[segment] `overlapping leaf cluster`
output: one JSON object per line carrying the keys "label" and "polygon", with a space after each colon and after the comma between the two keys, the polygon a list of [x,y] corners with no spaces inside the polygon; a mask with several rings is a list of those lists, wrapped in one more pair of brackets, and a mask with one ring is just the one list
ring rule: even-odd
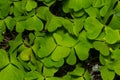
{"label": "overlapping leaf cluster", "polygon": [[[120,0],[1,0],[0,3],[0,42],[5,41],[5,35],[7,31],[12,32],[16,32],[15,37],[8,41],[9,45],[9,49],[5,50],[1,48],[0,51],[0,76],[1,80],[90,80],[90,74],[87,69],[84,68],[80,62],[78,64],[77,60],[83,61],[88,59],[90,49],[94,48],[96,50],[100,52],[99,56],[100,66],[100,73],[103,80],[114,80],[115,74],[120,75],[120,56],[119,58],[120,52],[120,44],[119,46],[120,38],[120,31],[119,33],[120,25]],[[65,63],[71,65],[75,65],[76,67],[72,72],[68,72],[64,77],[58,77],[54,76],[55,74]],[[52,6],[60,2],[63,5],[56,7],[58,8]],[[53,14],[53,8],[56,8],[56,10]],[[60,13],[56,12],[60,10],[62,11]]]}

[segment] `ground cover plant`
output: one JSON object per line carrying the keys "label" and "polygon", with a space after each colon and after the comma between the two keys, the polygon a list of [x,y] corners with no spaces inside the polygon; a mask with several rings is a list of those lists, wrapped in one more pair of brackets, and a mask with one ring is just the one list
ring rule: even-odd
{"label": "ground cover plant", "polygon": [[0,0],[0,80],[120,80],[120,71],[120,0]]}

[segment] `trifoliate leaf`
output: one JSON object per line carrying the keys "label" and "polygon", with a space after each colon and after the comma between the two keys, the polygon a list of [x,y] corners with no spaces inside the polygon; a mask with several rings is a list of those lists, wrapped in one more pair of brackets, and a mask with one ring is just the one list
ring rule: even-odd
{"label": "trifoliate leaf", "polygon": [[53,53],[51,55],[51,59],[55,61],[58,61],[68,56],[70,52],[70,48],[62,46],[57,46]]}
{"label": "trifoliate leaf", "polygon": [[[107,43],[112,44],[116,43],[119,39],[120,41],[120,37],[119,30],[113,30],[112,28],[108,27],[106,27],[105,30],[106,36],[105,34],[105,39]],[[112,37],[111,38],[111,36],[112,36]]]}
{"label": "trifoliate leaf", "polygon": [[103,24],[102,24],[96,19],[92,17],[88,17],[85,22],[84,26],[86,31],[87,31],[87,37],[90,39],[94,39],[98,37],[102,30],[103,26]]}
{"label": "trifoliate leaf", "polygon": [[120,58],[120,49],[115,49],[112,53],[111,57],[112,59],[119,60]]}
{"label": "trifoliate leaf", "polygon": [[20,33],[22,33],[27,26],[26,22],[24,21],[20,21],[16,23],[16,31]]}

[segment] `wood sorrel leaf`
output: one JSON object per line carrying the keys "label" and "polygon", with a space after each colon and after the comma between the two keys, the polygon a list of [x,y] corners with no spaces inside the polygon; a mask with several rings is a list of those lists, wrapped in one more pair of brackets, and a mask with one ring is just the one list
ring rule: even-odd
{"label": "wood sorrel leaf", "polygon": [[99,50],[102,55],[107,56],[109,55],[109,49],[107,45],[106,46],[105,42],[95,41],[93,44],[96,50]]}
{"label": "wood sorrel leaf", "polygon": [[37,3],[36,2],[32,0],[28,0],[26,5],[26,9],[27,11],[31,11],[33,9],[37,7]]}
{"label": "wood sorrel leaf", "polygon": [[49,55],[53,52],[56,47],[56,44],[53,38],[54,37],[48,37],[41,39],[40,45],[40,49],[37,51],[37,55],[41,58],[45,57]]}
{"label": "wood sorrel leaf", "polygon": [[6,66],[7,64],[8,66],[9,60],[8,55],[6,51],[2,49],[0,49],[0,69]]}
{"label": "wood sorrel leaf", "polygon": [[58,61],[68,56],[70,52],[70,48],[62,46],[57,46],[53,53],[51,55],[51,59],[55,61]]}
{"label": "wood sorrel leaf", "polygon": [[98,37],[102,30],[103,26],[103,24],[102,24],[96,19],[92,17],[88,17],[85,22],[84,26],[87,32],[87,37],[90,39],[94,39]]}
{"label": "wood sorrel leaf", "polygon": [[119,30],[113,30],[112,28],[108,27],[106,27],[105,30],[106,36],[105,34],[105,39],[107,43],[112,44],[116,43],[119,39],[120,41],[120,37]]}

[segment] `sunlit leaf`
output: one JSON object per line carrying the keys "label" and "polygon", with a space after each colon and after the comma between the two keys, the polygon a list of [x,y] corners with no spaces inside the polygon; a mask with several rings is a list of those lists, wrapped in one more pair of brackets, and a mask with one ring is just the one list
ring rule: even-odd
{"label": "sunlit leaf", "polygon": [[101,33],[103,26],[103,24],[102,24],[96,19],[92,17],[88,17],[86,20],[84,25],[87,32],[87,36],[89,39],[93,39],[97,38],[100,33]]}
{"label": "sunlit leaf", "polygon": [[[120,40],[120,35],[118,30],[113,30],[112,28],[108,27],[106,27],[105,30],[106,35],[105,38],[106,42],[110,44],[114,44],[115,43],[119,40]],[[112,36],[112,37],[111,38],[111,36]]]}
{"label": "sunlit leaf", "polygon": [[94,46],[96,50],[99,50],[102,55],[107,56],[109,55],[109,47],[103,42],[101,42],[97,41],[93,43]]}
{"label": "sunlit leaf", "polygon": [[53,59],[51,60],[58,61],[68,56],[70,52],[70,48],[62,46],[57,46],[53,53],[52,52],[51,59]]}
{"label": "sunlit leaf", "polygon": [[42,58],[47,56],[51,54],[54,50],[56,47],[56,45],[54,39],[52,37],[49,37],[41,39],[40,48],[37,52],[38,56]]}

